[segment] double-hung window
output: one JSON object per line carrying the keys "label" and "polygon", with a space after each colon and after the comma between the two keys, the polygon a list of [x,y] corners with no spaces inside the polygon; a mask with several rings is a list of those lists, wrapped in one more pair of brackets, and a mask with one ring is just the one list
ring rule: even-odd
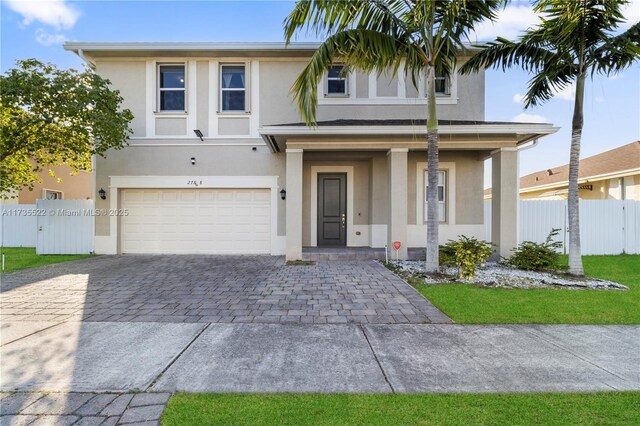
{"label": "double-hung window", "polygon": [[246,109],[246,74],[244,65],[221,65],[221,112],[236,112],[240,111],[244,112]]}
{"label": "double-hung window", "polygon": [[161,65],[158,67],[159,111],[185,112],[185,107],[186,90],[185,81],[185,66],[182,64],[173,64],[169,65]]}
{"label": "double-hung window", "polygon": [[436,72],[435,79],[435,91],[436,95],[450,95],[450,86],[449,79],[441,73]]}
{"label": "double-hung window", "polygon": [[[437,193],[438,215],[438,222],[445,222],[447,213],[446,204],[446,183],[447,173],[443,170],[438,170],[438,188]],[[427,208],[428,204],[427,201],[428,175],[425,169],[424,176],[425,188],[424,195],[425,193],[424,204],[424,221],[427,222]]]}
{"label": "double-hung window", "polygon": [[348,96],[349,92],[347,74],[347,70],[346,66],[342,65],[333,65],[329,67],[326,80],[326,91],[325,89],[326,96]]}

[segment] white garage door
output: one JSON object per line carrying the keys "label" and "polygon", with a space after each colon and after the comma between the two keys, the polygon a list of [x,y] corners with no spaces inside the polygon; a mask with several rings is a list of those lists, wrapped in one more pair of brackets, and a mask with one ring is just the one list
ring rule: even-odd
{"label": "white garage door", "polygon": [[121,218],[122,253],[229,254],[270,254],[271,228],[270,191],[258,189],[128,189],[122,193],[122,208],[128,210],[128,215]]}

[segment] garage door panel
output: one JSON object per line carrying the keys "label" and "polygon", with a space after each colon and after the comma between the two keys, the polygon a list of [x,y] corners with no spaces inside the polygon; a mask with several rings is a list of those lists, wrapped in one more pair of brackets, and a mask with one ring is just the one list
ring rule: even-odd
{"label": "garage door panel", "polygon": [[212,254],[270,254],[271,228],[270,191],[255,189],[154,189],[136,190],[123,190],[122,199],[123,208],[129,210],[129,215],[121,218],[121,230],[122,252],[127,253],[189,253]]}

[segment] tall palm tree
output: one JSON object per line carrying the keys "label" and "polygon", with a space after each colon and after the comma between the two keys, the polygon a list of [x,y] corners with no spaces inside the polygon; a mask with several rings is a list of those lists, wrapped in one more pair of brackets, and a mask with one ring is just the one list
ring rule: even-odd
{"label": "tall palm tree", "polygon": [[448,77],[455,69],[458,54],[464,49],[463,44],[475,24],[487,19],[495,19],[497,10],[504,0],[486,0],[482,1],[464,0],[353,0],[347,1],[312,0],[298,2],[283,24],[287,43],[302,29],[313,30],[319,35],[326,37],[295,82],[292,90],[300,111],[308,125],[316,124],[317,87],[330,65],[337,60],[366,73],[390,71],[394,77],[401,68],[405,74],[401,78],[411,77],[414,84],[426,74],[427,98],[427,136],[428,162],[426,272],[436,272],[439,264],[438,251],[437,175],[439,166],[438,149],[438,124],[435,97],[435,72]]}
{"label": "tall palm tree", "polygon": [[558,91],[575,83],[575,93],[570,150],[568,208],[569,230],[569,272],[576,275],[583,275],[580,241],[578,180],[581,139],[583,124],[583,104],[586,78],[595,74],[609,75],[625,69],[640,57],[640,22],[619,35],[619,25],[625,21],[620,9],[628,0],[537,0],[533,10],[541,15],[541,21],[536,27],[528,29],[516,43],[499,37],[495,42],[487,43],[482,51],[461,67],[461,73],[476,72],[480,69],[492,66],[503,69],[518,66],[534,75],[528,83],[528,90],[524,99],[525,108],[542,104],[552,98]]}

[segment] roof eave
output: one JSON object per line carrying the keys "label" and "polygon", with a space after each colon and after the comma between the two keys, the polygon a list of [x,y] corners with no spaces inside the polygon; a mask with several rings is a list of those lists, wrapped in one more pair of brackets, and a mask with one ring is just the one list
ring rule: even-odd
{"label": "roof eave", "polygon": [[[264,140],[278,148],[275,138],[283,138],[312,136],[404,136],[427,135],[426,126],[327,126],[317,127],[295,126],[263,126],[257,130]],[[560,129],[550,124],[521,124],[499,125],[439,125],[438,132],[443,135],[516,135],[518,139],[517,145],[521,145],[535,139],[555,133]]]}

